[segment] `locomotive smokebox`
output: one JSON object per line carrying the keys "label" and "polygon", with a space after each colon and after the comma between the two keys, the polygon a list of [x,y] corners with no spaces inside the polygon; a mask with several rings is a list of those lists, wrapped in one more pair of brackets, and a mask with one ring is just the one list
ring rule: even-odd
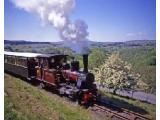
{"label": "locomotive smokebox", "polygon": [[88,54],[83,54],[83,60],[84,70],[83,71],[87,73],[88,71]]}

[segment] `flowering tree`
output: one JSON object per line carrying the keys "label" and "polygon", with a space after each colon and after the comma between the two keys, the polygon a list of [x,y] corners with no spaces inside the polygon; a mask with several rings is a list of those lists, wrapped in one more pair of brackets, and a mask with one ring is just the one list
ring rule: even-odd
{"label": "flowering tree", "polygon": [[95,77],[97,81],[100,85],[104,85],[106,87],[110,88],[114,88],[114,91],[113,91],[115,94],[117,89],[130,88],[136,84],[136,82],[140,76],[131,73],[131,65],[125,62],[120,58],[119,53],[113,53],[109,58],[105,60],[104,64],[103,64],[99,67],[94,69],[93,72],[95,73]]}

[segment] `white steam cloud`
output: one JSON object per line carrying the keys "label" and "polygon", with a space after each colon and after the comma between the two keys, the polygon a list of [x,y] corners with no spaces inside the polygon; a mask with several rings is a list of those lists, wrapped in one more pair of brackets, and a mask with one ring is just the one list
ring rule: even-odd
{"label": "white steam cloud", "polygon": [[72,48],[76,52],[84,54],[84,53],[88,52],[88,44],[87,39],[88,33],[87,31],[88,27],[86,23],[82,20],[77,20],[73,22],[69,19],[69,14],[71,13],[75,6],[75,0],[11,0],[14,5],[18,8],[34,14],[37,14],[41,19],[44,23],[48,23],[53,25],[58,31],[62,40],[65,40],[67,45]]}

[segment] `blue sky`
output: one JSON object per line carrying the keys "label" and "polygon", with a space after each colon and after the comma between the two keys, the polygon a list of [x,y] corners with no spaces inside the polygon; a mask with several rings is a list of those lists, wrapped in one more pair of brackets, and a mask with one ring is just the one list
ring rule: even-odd
{"label": "blue sky", "polygon": [[[88,30],[89,34],[88,38],[93,41],[108,41],[112,42],[117,41],[138,40],[151,39],[156,39],[156,0],[76,0],[76,6],[74,10],[70,15],[71,20],[82,19],[88,24]],[[42,41],[52,41],[52,42],[61,40],[53,26],[49,25],[43,25],[39,17],[33,14],[28,13],[15,7],[9,0],[5,0],[5,25],[4,23],[5,31],[4,29],[5,35],[5,39],[14,40],[19,40]]]}

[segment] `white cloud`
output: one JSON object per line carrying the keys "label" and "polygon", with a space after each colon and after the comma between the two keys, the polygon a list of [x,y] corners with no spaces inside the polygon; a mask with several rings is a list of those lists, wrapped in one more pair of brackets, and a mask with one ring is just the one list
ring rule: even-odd
{"label": "white cloud", "polygon": [[146,33],[144,32],[131,32],[126,34],[126,39],[129,40],[144,40],[148,38]]}

